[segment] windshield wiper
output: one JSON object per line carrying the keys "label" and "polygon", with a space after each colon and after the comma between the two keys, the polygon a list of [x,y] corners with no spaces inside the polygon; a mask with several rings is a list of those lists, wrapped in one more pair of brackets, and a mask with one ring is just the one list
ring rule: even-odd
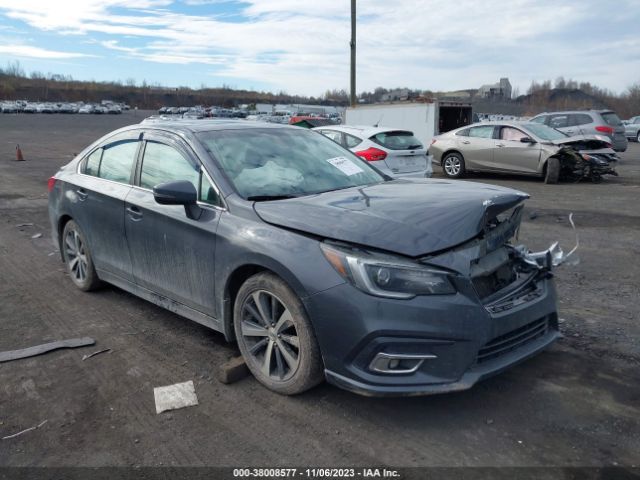
{"label": "windshield wiper", "polygon": [[254,196],[250,196],[246,198],[247,200],[252,201],[265,201],[278,200],[295,198],[299,197],[296,195],[258,195]]}

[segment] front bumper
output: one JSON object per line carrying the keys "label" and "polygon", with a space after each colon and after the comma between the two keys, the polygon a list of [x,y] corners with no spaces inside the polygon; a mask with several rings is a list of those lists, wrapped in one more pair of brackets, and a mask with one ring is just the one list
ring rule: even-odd
{"label": "front bumper", "polygon": [[[558,330],[555,287],[551,278],[542,275],[534,280],[539,293],[535,297],[504,310],[491,312],[481,304],[471,286],[462,283],[458,286],[459,294],[419,297],[409,300],[396,300],[373,297],[361,292],[347,283],[306,298],[305,303],[314,325],[325,363],[325,374],[328,381],[340,387],[360,394],[374,396],[400,396],[433,394],[464,390],[472,387],[476,382],[502,371],[540,352],[561,336]],[[379,352],[390,354],[417,355],[436,357],[424,361],[416,371],[408,374],[377,373],[370,368],[372,360]]]}

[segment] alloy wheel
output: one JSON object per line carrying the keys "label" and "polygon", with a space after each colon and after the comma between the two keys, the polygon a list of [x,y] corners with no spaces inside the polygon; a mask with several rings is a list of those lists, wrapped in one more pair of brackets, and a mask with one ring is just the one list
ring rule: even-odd
{"label": "alloy wheel", "polygon": [[247,296],[242,306],[241,333],[249,354],[250,360],[259,368],[263,375],[277,381],[286,381],[294,375],[300,363],[300,340],[290,312],[280,299],[271,293],[264,290],[258,290]]}
{"label": "alloy wheel", "polygon": [[461,163],[459,158],[451,156],[445,159],[444,163],[444,167],[447,174],[451,176],[455,176],[459,174],[461,169]]}
{"label": "alloy wheel", "polygon": [[88,263],[84,244],[78,232],[72,229],[68,231],[65,240],[65,253],[70,273],[78,283],[82,283],[87,279]]}

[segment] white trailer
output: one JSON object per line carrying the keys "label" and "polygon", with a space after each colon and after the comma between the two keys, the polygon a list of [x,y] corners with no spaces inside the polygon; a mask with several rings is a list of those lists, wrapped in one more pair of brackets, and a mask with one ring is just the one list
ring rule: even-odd
{"label": "white trailer", "polygon": [[472,108],[469,102],[441,102],[437,101],[432,103],[415,103],[411,102],[363,105],[346,108],[343,124],[348,125],[378,126],[412,131],[416,137],[423,143],[424,147],[428,148],[434,136],[472,123]]}

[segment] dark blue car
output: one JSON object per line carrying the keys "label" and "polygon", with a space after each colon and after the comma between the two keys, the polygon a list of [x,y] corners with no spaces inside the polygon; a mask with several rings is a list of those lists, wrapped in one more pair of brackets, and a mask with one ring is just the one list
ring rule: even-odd
{"label": "dark blue car", "polygon": [[511,243],[520,224],[525,193],[500,187],[449,180],[393,180],[323,135],[296,127],[240,121],[161,121],[130,126],[108,134],[90,146],[49,180],[49,210],[53,236],[75,286],[90,291],[105,281],[220,332],[238,344],[250,370],[266,387],[283,394],[301,393],[325,379],[343,388],[369,395],[427,394],[466,389],[478,381],[539,352],[559,337],[551,252],[534,253]]}

